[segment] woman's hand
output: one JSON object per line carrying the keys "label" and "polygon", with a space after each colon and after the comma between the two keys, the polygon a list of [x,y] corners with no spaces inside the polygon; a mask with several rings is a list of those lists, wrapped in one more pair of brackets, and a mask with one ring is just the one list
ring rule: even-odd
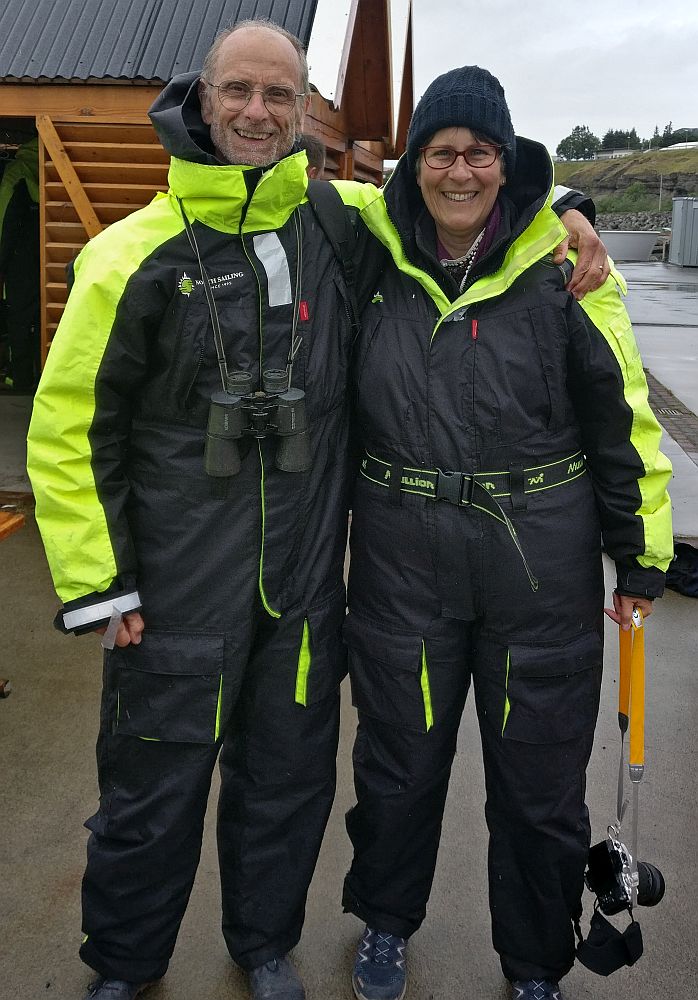
{"label": "woman's hand", "polygon": [[578,250],[578,257],[572,276],[566,288],[579,301],[586,293],[599,287],[606,279],[611,271],[605,246],[585,216],[576,209],[570,209],[563,213],[560,218],[569,235],[567,239],[556,248],[553,255],[554,262],[558,264],[564,262],[569,246]]}
{"label": "woman's hand", "polygon": [[610,619],[620,625],[621,629],[626,630],[630,630],[633,610],[638,607],[645,619],[652,613],[653,607],[653,601],[647,598],[623,595],[621,595],[614,591],[613,596],[613,608],[605,608],[604,612]]}

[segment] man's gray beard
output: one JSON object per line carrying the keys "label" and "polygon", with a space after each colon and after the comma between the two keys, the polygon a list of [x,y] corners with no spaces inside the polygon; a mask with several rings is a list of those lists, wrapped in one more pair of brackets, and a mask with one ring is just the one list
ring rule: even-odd
{"label": "man's gray beard", "polygon": [[286,156],[291,152],[296,139],[296,125],[295,120],[291,134],[287,138],[287,145],[283,143],[283,136],[279,132],[275,137],[277,144],[271,154],[265,153],[255,157],[250,153],[245,159],[241,158],[240,154],[233,151],[232,125],[227,128],[221,127],[220,123],[214,121],[210,127],[211,140],[219,157],[223,162],[233,165],[246,165],[260,167],[266,167]]}

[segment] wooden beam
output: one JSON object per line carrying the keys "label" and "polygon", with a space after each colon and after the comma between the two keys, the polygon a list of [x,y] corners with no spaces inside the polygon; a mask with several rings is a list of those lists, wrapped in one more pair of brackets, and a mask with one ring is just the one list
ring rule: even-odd
{"label": "wooden beam", "polygon": [[150,124],[147,111],[163,87],[148,85],[82,84],[11,84],[0,81],[0,105],[3,117],[34,117],[38,114],[47,115],[55,121],[84,121]]}
{"label": "wooden beam", "polygon": [[337,83],[332,105],[337,109],[341,108],[343,101],[343,95],[350,58],[356,21],[357,12],[360,0],[352,0],[346,27],[346,31],[340,63]]}
{"label": "wooden beam", "polygon": [[355,24],[344,92],[345,129],[349,140],[378,140],[390,145],[392,134],[390,44],[390,33],[388,0],[360,0]]}
{"label": "wooden beam", "polygon": [[402,81],[402,88],[399,98],[399,108],[396,134],[394,138],[394,146],[392,153],[394,157],[399,157],[406,149],[407,136],[409,125],[414,107],[413,58],[412,29],[412,13],[410,8],[406,41],[405,58]]}
{"label": "wooden beam", "polygon": [[101,232],[103,228],[99,220],[56,131],[53,123],[47,115],[41,114],[36,119],[39,135],[57,171],[74,206],[80,220],[90,238]]}

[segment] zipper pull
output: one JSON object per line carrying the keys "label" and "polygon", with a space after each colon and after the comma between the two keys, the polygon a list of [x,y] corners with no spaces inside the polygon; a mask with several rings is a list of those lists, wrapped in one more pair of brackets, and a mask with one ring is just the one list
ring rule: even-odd
{"label": "zipper pull", "polygon": [[478,323],[478,319],[472,319],[471,324],[471,336],[473,340],[477,340]]}

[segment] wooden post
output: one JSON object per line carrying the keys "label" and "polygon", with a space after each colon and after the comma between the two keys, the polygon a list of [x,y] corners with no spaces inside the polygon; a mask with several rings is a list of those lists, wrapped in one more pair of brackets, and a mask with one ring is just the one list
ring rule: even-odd
{"label": "wooden post", "polygon": [[352,180],[354,179],[354,154],[353,150],[350,146],[340,157],[340,168],[338,176],[339,179]]}

